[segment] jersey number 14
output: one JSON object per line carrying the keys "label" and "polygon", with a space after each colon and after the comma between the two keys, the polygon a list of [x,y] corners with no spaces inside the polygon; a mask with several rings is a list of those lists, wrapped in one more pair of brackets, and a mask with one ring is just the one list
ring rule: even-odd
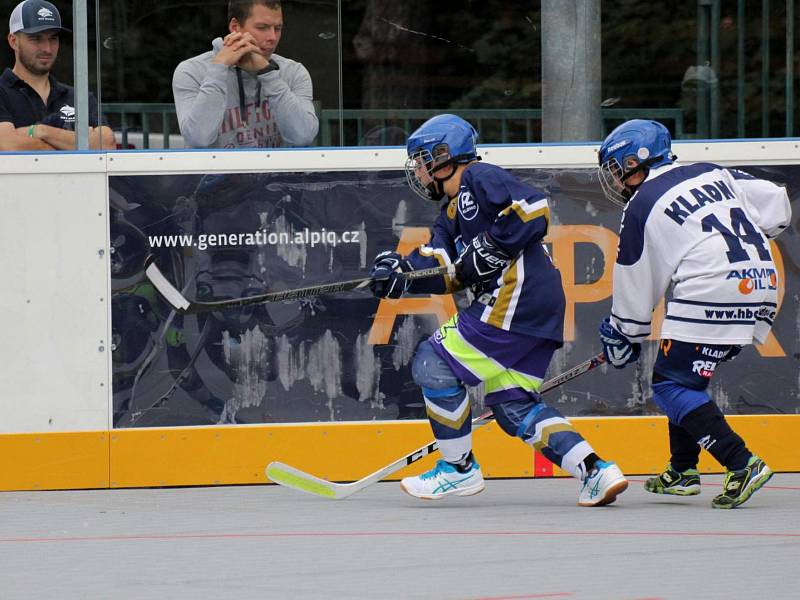
{"label": "jersey number 14", "polygon": [[760,261],[770,261],[771,257],[763,236],[748,218],[744,211],[740,208],[730,208],[730,220],[733,232],[720,221],[716,214],[710,214],[702,219],[702,230],[709,233],[713,229],[721,233],[728,247],[727,256],[730,263],[740,262],[750,260],[750,256],[741,243],[750,245],[756,248]]}

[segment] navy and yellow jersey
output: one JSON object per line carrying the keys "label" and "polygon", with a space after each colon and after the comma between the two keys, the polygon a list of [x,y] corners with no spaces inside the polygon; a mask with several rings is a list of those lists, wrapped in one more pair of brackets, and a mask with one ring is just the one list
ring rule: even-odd
{"label": "navy and yellow jersey", "polygon": [[[495,281],[488,285],[466,310],[480,320],[501,329],[562,342],[565,299],[560,274],[553,264],[543,242],[549,226],[549,210],[546,197],[539,190],[516,179],[504,169],[490,164],[475,162],[464,171],[458,195],[445,204],[435,222],[430,242],[417,249],[406,258],[415,269],[446,265],[456,261],[461,251],[476,236],[484,231],[514,258]],[[445,277],[414,280],[409,285],[407,292],[441,294],[460,290],[458,281]]]}

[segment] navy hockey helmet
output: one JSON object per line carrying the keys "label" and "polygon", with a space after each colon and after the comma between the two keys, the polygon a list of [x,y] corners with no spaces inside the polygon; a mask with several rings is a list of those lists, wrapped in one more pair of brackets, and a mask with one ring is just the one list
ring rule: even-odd
{"label": "navy hockey helmet", "polygon": [[405,167],[408,184],[415,193],[424,199],[437,201],[444,197],[443,183],[453,176],[454,172],[443,178],[437,178],[435,174],[450,165],[468,163],[478,159],[476,145],[479,134],[472,125],[460,117],[450,114],[442,114],[428,120],[409,136],[407,143],[408,158]]}
{"label": "navy hockey helmet", "polygon": [[624,207],[635,189],[625,183],[634,173],[672,163],[676,158],[671,151],[671,136],[666,127],[657,121],[635,119],[626,122],[616,128],[607,136],[598,153],[600,184],[606,197],[613,202]]}

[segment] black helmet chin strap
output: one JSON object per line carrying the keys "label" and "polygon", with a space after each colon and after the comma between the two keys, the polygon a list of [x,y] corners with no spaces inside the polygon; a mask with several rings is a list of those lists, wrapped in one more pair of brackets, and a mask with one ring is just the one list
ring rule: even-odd
{"label": "black helmet chin strap", "polygon": [[628,178],[641,171],[649,171],[649,167],[659,161],[664,157],[662,156],[658,156],[649,158],[639,163],[632,169],[624,173],[621,178],[621,182],[625,183]]}
{"label": "black helmet chin strap", "polygon": [[425,187],[429,194],[429,199],[433,201],[438,201],[442,199],[445,195],[443,187],[443,182],[440,183],[440,180],[435,179]]}
{"label": "black helmet chin strap", "polygon": [[444,187],[444,183],[451,179],[457,173],[455,168],[448,176],[441,178],[436,178],[435,173],[451,165],[467,162],[482,160],[480,156],[469,154],[464,154],[453,157],[435,166],[431,171],[432,182],[426,186],[428,190],[431,194],[431,198],[436,201],[440,200],[445,196]]}
{"label": "black helmet chin strap", "polygon": [[639,163],[620,177],[620,182],[622,185],[622,190],[619,192],[627,203],[641,184],[641,183],[634,185],[625,182],[634,175],[640,172],[645,172],[645,179],[649,173],[649,168],[655,161],[660,160],[661,156],[647,159]]}
{"label": "black helmet chin strap", "polygon": [[[649,168],[654,164],[660,161],[664,158],[664,155],[660,155],[655,157],[651,157],[638,164],[634,168],[627,172],[622,176],[621,181],[623,184],[629,178],[633,175],[640,171],[645,170],[649,171]],[[674,162],[678,158],[675,154],[670,157]]]}
{"label": "black helmet chin strap", "polygon": [[[479,156],[472,154],[464,153],[466,154],[457,155],[449,158],[445,161],[434,166],[435,167],[431,170],[431,174],[435,173],[440,170],[452,164],[461,163],[466,163],[470,162],[474,160],[479,161],[483,159]],[[443,179],[444,182],[450,177]]]}

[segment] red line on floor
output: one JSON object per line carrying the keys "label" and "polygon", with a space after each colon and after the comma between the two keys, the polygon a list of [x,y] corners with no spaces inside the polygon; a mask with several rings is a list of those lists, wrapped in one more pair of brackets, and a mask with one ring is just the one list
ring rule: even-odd
{"label": "red line on floor", "polygon": [[155,534],[96,536],[30,537],[0,538],[0,543],[80,542],[87,541],[173,541],[189,539],[242,539],[355,537],[438,537],[442,536],[481,537],[497,536],[510,537],[564,537],[568,536],[583,537],[687,537],[734,538],[738,537],[755,538],[800,538],[800,532],[710,532],[639,531],[480,531],[387,531],[383,532],[286,532],[264,533],[215,533]]}
{"label": "red line on floor", "polygon": [[492,597],[483,597],[471,599],[469,600],[529,600],[538,599],[561,598],[574,596],[574,594],[566,592],[558,592],[554,593],[539,594],[527,595],[502,596]]}

